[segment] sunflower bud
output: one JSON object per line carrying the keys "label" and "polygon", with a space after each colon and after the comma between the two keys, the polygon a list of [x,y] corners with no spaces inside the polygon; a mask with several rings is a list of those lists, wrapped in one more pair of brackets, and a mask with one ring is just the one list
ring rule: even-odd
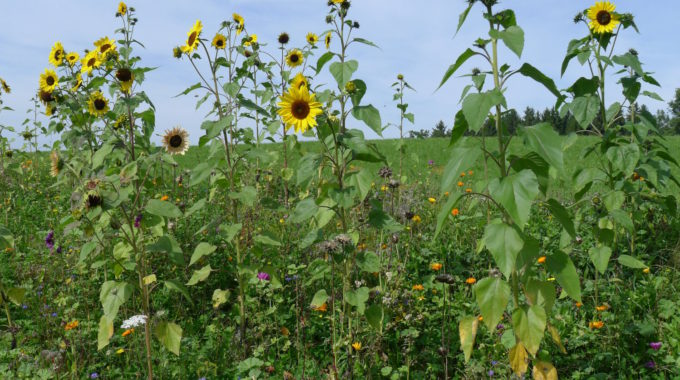
{"label": "sunflower bud", "polygon": [[356,84],[353,82],[355,81],[350,81],[345,84],[345,89],[347,93],[352,94],[356,92]]}
{"label": "sunflower bud", "polygon": [[627,51],[632,55],[637,57],[639,54],[637,50],[632,48]]}
{"label": "sunflower bud", "polygon": [[582,21],[584,21],[584,16],[583,12],[580,12],[574,16],[573,21],[576,24]]}
{"label": "sunflower bud", "polygon": [[476,76],[480,74],[481,72],[479,68],[473,68],[471,74],[474,76]]}
{"label": "sunflower bud", "polygon": [[359,22],[355,21],[353,23],[353,28],[358,29],[360,28],[360,26]]}
{"label": "sunflower bud", "polygon": [[325,20],[327,24],[331,24],[333,21],[333,17],[331,15],[327,15]]}
{"label": "sunflower bud", "polygon": [[283,45],[287,44],[288,43],[290,38],[289,35],[285,32],[284,32],[280,34],[278,38],[278,42]]}
{"label": "sunflower bud", "polygon": [[404,80],[404,76],[402,74],[398,74],[397,77],[397,78],[399,81],[403,81]]}
{"label": "sunflower bud", "polygon": [[182,51],[180,47],[174,47],[173,50],[173,57],[178,59],[182,57]]}

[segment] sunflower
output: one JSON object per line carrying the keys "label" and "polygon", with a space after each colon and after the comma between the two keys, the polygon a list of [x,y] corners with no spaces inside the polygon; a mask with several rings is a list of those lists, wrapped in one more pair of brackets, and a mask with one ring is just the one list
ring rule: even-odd
{"label": "sunflower", "polygon": [[49,57],[49,62],[56,67],[62,65],[64,57],[64,50],[62,45],[60,42],[56,42],[53,46]]}
{"label": "sunflower", "polygon": [[55,108],[55,107],[52,103],[48,103],[46,106],[45,113],[46,116],[52,116],[54,112]]}
{"label": "sunflower", "polygon": [[40,89],[50,93],[54,91],[58,84],[58,78],[56,72],[50,69],[45,69],[44,73],[40,75],[40,82],[39,80]]}
{"label": "sunflower", "polygon": [[309,84],[307,79],[302,73],[298,73],[293,79],[291,83],[291,86],[299,90],[303,87],[309,88]]}
{"label": "sunflower", "polygon": [[128,68],[121,68],[116,71],[115,76],[120,83],[121,89],[124,93],[129,93],[134,81],[134,73]]}
{"label": "sunflower", "polygon": [[278,42],[283,45],[287,44],[289,42],[290,38],[290,36],[285,31],[278,36]]}
{"label": "sunflower", "polygon": [[189,145],[188,136],[188,132],[184,129],[180,127],[176,127],[170,130],[166,130],[165,134],[163,137],[163,144],[166,150],[166,152],[172,155],[179,154],[184,155],[188,149]]}
{"label": "sunflower", "polygon": [[74,92],[78,90],[82,84],[82,78],[81,73],[77,73],[76,75],[76,79],[75,83],[71,89],[72,92]]}
{"label": "sunflower", "polygon": [[91,74],[93,69],[99,67],[102,62],[102,58],[101,54],[99,54],[98,50],[93,50],[88,52],[86,56],[82,59],[82,63],[81,72],[84,73]]}
{"label": "sunflower", "polygon": [[95,42],[94,44],[97,48],[98,52],[106,59],[110,54],[116,51],[116,47],[115,42],[107,37],[103,37]]}
{"label": "sunflower", "polygon": [[38,94],[39,98],[43,104],[47,105],[48,103],[53,101],[55,100],[53,96],[52,97],[52,92],[46,91],[44,89],[40,89]]}
{"label": "sunflower", "polygon": [[304,133],[307,129],[317,125],[315,117],[322,113],[321,104],[315,101],[315,94],[310,94],[306,86],[299,88],[291,87],[288,93],[281,96],[281,100],[278,104],[279,108],[278,113],[282,118],[287,131],[293,125],[295,128],[295,132],[299,132]]}
{"label": "sunflower", "polygon": [[126,4],[124,2],[120,2],[118,6],[118,10],[117,13],[121,15],[125,15],[126,14],[128,9]]}
{"label": "sunflower", "polygon": [[66,55],[66,61],[68,62],[69,66],[73,67],[75,64],[80,58],[78,53],[74,52],[71,52]]}
{"label": "sunflower", "polygon": [[4,92],[8,94],[11,93],[11,89],[7,83],[4,79],[0,78],[0,86]]}
{"label": "sunflower", "polygon": [[203,25],[199,19],[194,25],[188,33],[188,38],[187,38],[185,46],[182,47],[182,51],[186,53],[190,53],[195,50],[198,46],[199,42],[199,37],[201,33]]}
{"label": "sunflower", "polygon": [[101,116],[105,114],[109,109],[108,105],[108,101],[103,95],[100,91],[95,91],[90,97],[88,101],[88,108],[91,115],[97,116]]}
{"label": "sunflower", "polygon": [[331,32],[328,32],[325,37],[325,44],[327,49],[330,49],[331,37],[332,36]]}
{"label": "sunflower", "polygon": [[212,46],[216,48],[217,49],[225,49],[226,45],[226,38],[223,34],[217,33],[214,37],[212,41]]}
{"label": "sunflower", "polygon": [[333,0],[331,1],[335,4],[340,4],[344,2],[346,0]]}
{"label": "sunflower", "polygon": [[244,46],[250,46],[254,43],[257,43],[257,35],[255,34],[251,34],[244,42]]}
{"label": "sunflower", "polygon": [[53,177],[57,177],[63,168],[64,164],[63,160],[58,155],[57,151],[52,151],[50,155],[50,163],[51,161],[50,170],[50,175]]}
{"label": "sunflower", "polygon": [[598,1],[593,6],[588,9],[587,14],[588,18],[591,20],[589,24],[590,28],[594,33],[599,34],[612,33],[613,31],[620,22],[617,14],[613,13],[616,6],[608,1]]}
{"label": "sunflower", "polygon": [[240,15],[236,13],[233,13],[232,17],[234,22],[238,24],[236,31],[237,31],[237,35],[241,33],[243,31],[244,27],[244,18]]}
{"label": "sunflower", "polygon": [[318,35],[315,34],[310,32],[306,35],[306,39],[309,44],[313,46],[318,42]]}
{"label": "sunflower", "polygon": [[302,64],[304,59],[301,51],[297,49],[293,49],[287,54],[286,58],[286,62],[288,66],[292,67],[296,67]]}

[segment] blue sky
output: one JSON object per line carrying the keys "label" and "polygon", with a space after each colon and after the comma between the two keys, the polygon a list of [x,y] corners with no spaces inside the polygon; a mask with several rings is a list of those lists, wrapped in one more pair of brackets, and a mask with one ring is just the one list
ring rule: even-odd
{"label": "blue sky", "polygon": [[[398,113],[392,100],[392,83],[400,72],[417,91],[406,94],[406,100],[415,116],[416,125],[407,125],[407,129],[430,129],[441,119],[451,128],[462,88],[467,84],[466,78],[452,78],[441,90],[434,92],[445,70],[475,39],[486,35],[486,27],[481,21],[481,7],[475,6],[462,30],[454,37],[458,16],[467,4],[462,0],[353,0],[350,16],[361,24],[358,36],[374,41],[381,49],[358,45],[351,47],[350,56],[361,63],[355,77],[365,80],[369,88],[363,102],[375,105],[381,112],[383,124],[398,122]],[[325,0],[231,0],[156,1],[144,0],[127,4],[136,8],[139,20],[135,37],[144,43],[147,49],[137,51],[146,66],[158,66],[157,70],[148,74],[143,87],[156,105],[156,134],[179,124],[189,130],[192,143],[196,143],[202,132],[199,128],[207,109],[196,110],[194,96],[172,97],[198,80],[189,62],[172,59],[171,49],[185,41],[186,33],[198,18],[204,23],[204,37],[212,36],[222,21],[230,19],[234,11],[244,16],[249,33],[257,33],[260,42],[269,43],[269,49],[274,49],[277,35],[284,30],[292,36],[291,46],[302,46],[307,32],[319,33],[326,30],[325,17],[327,8]],[[3,7],[3,31],[0,35],[0,74],[13,88],[12,94],[3,96],[4,103],[16,111],[0,113],[1,123],[20,127],[31,104],[30,100],[38,86],[38,75],[49,66],[47,57],[54,42],[61,41],[67,51],[82,51],[103,35],[113,37],[113,31],[120,26],[120,20],[114,17],[118,1],[64,1],[30,0]],[[564,77],[560,79],[560,66],[569,40],[582,36],[585,32],[583,25],[574,25],[572,19],[577,12],[592,5],[592,1],[522,0],[516,1],[504,0],[501,5],[515,8],[519,24],[526,32],[525,52],[520,60],[507,50],[500,50],[505,61],[515,67],[527,61],[554,79],[560,88],[567,88],[577,77],[588,74],[575,60]],[[680,13],[680,3],[676,0],[618,0],[617,11],[634,13],[641,35],[627,29],[618,39],[618,51],[622,53],[631,48],[638,50],[645,69],[654,73],[663,88],[646,88],[655,91],[668,101],[680,83],[680,47],[673,31]],[[522,112],[527,105],[543,108],[554,103],[552,95],[530,80],[519,76],[511,80],[506,96],[510,107]],[[609,101],[621,100],[620,91],[610,79]],[[645,98],[643,102],[653,110],[665,108],[667,104]],[[459,72],[465,73],[475,66],[483,67],[484,62],[471,60]],[[399,133],[393,127],[384,132],[384,137],[395,137]],[[314,83],[334,83],[326,73]],[[364,129],[368,137],[378,137],[358,122],[353,125]]]}

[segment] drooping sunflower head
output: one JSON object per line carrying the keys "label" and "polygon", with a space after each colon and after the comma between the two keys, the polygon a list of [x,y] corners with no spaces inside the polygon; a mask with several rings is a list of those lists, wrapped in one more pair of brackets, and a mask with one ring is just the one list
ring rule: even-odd
{"label": "drooping sunflower head", "polygon": [[86,56],[82,59],[82,63],[81,72],[84,73],[91,74],[93,70],[101,65],[102,61],[102,56],[98,50],[92,50],[86,54]]}
{"label": "drooping sunflower head", "polygon": [[200,34],[201,34],[203,25],[201,21],[197,20],[194,25],[188,33],[188,37],[187,38],[186,43],[182,48],[183,53],[190,53],[194,51],[198,47]]}
{"label": "drooping sunflower head", "polygon": [[66,55],[66,60],[71,68],[72,67],[73,67],[80,58],[78,53],[74,52],[71,52]]}
{"label": "drooping sunflower head", "polygon": [[120,82],[121,90],[125,93],[129,94],[134,81],[134,73],[128,68],[121,68],[117,70],[115,75],[117,80]]}
{"label": "drooping sunflower head", "polygon": [[123,2],[121,1],[118,6],[117,13],[117,14],[121,15],[121,16],[126,14],[128,9],[127,5]]}
{"label": "drooping sunflower head", "polygon": [[184,129],[180,127],[176,127],[166,131],[163,137],[163,145],[165,148],[167,153],[173,155],[177,154],[184,155],[188,149],[189,145],[188,136],[188,132]]}
{"label": "drooping sunflower head", "polygon": [[40,82],[39,80],[40,89],[46,92],[52,93],[58,84],[58,78],[56,72],[50,69],[45,69],[44,73],[40,75]]}
{"label": "drooping sunflower head", "polygon": [[98,53],[102,55],[105,59],[114,52],[116,51],[115,41],[110,39],[107,37],[103,37],[95,42],[94,44],[97,49]]}
{"label": "drooping sunflower head", "polygon": [[309,45],[315,46],[318,41],[318,35],[316,35],[316,34],[311,32],[306,35],[306,39]]}
{"label": "drooping sunflower head", "polygon": [[328,32],[325,37],[325,41],[326,49],[330,49],[331,38],[332,36],[331,32]]}
{"label": "drooping sunflower head", "polygon": [[216,48],[217,49],[225,49],[226,47],[226,38],[223,34],[217,33],[214,37],[212,41],[212,46]]}
{"label": "drooping sunflower head", "polygon": [[95,116],[99,117],[105,114],[109,110],[108,101],[103,95],[100,91],[95,91],[90,97],[88,101],[88,107],[89,113]]}
{"label": "drooping sunflower head", "polygon": [[615,5],[608,1],[597,1],[593,6],[588,9],[587,15],[590,20],[589,25],[594,34],[601,34],[612,33],[619,24],[619,17],[615,12]]}
{"label": "drooping sunflower head", "polygon": [[83,198],[83,207],[87,210],[93,209],[93,208],[101,206],[103,204],[103,200],[101,194],[96,190],[91,190],[86,192],[85,196]]}
{"label": "drooping sunflower head", "polygon": [[53,46],[51,50],[49,58],[49,61],[53,66],[57,67],[61,65],[62,65],[64,58],[64,49],[61,43],[60,42],[56,42]]}
{"label": "drooping sunflower head", "polygon": [[234,22],[237,24],[237,29],[236,27],[237,35],[238,35],[243,31],[244,27],[244,18],[240,15],[237,13],[233,13],[232,17]]}
{"label": "drooping sunflower head", "polygon": [[44,89],[40,89],[38,95],[38,96],[42,103],[46,105],[51,102],[55,100],[53,96],[52,97],[52,92],[46,91]]}
{"label": "drooping sunflower head", "polygon": [[50,175],[53,177],[57,177],[59,173],[60,173],[64,166],[64,164],[63,160],[59,157],[59,155],[57,151],[52,151],[50,155],[50,163],[51,161],[50,170]]}
{"label": "drooping sunflower head", "polygon": [[278,36],[278,42],[283,45],[287,44],[289,42],[290,38],[290,36],[285,31]]}
{"label": "drooping sunflower head", "polygon": [[278,114],[282,117],[286,130],[293,126],[296,132],[305,133],[307,129],[317,126],[316,117],[322,113],[321,104],[315,101],[315,94],[310,94],[307,87],[304,86],[300,88],[291,87],[288,93],[286,93],[280,98]]}
{"label": "drooping sunflower head", "polygon": [[257,40],[258,38],[256,34],[250,34],[245,40],[243,44],[243,45],[247,47],[252,45],[255,43],[257,43]]}
{"label": "drooping sunflower head", "polygon": [[177,46],[173,48],[173,57],[179,59],[182,57],[183,52],[181,47]]}
{"label": "drooping sunflower head", "polygon": [[4,79],[0,78],[0,86],[2,89],[6,94],[10,94],[11,93],[11,89],[10,87]]}
{"label": "drooping sunflower head", "polygon": [[288,66],[292,68],[295,67],[300,66],[303,62],[304,59],[301,51],[297,49],[292,49],[294,50],[289,51],[286,57],[286,62]]}
{"label": "drooping sunflower head", "polygon": [[302,73],[298,73],[293,79],[291,83],[291,86],[295,88],[300,89],[304,87],[309,88],[309,84],[307,79]]}

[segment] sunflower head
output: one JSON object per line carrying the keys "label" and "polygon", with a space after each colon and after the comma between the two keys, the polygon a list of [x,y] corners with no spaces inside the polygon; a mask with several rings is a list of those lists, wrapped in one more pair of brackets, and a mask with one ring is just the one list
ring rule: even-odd
{"label": "sunflower head", "polygon": [[244,40],[243,45],[247,47],[257,43],[258,38],[256,34],[251,34]]}
{"label": "sunflower head", "polygon": [[99,117],[102,116],[109,110],[108,101],[103,95],[100,91],[95,91],[90,97],[88,101],[88,108],[91,115]]}
{"label": "sunflower head", "polygon": [[593,6],[588,9],[587,15],[590,20],[589,26],[593,33],[600,34],[612,33],[619,24],[619,16],[615,13],[614,13],[616,6],[608,1],[597,1]]}
{"label": "sunflower head", "polygon": [[289,42],[290,38],[290,36],[285,31],[278,36],[278,42],[283,45],[287,44]]}
{"label": "sunflower head", "polygon": [[238,35],[243,31],[244,27],[244,18],[240,15],[237,13],[233,13],[232,17],[233,21],[237,24],[236,30]]}
{"label": "sunflower head", "polygon": [[134,81],[134,73],[128,68],[121,68],[116,71],[115,76],[120,83],[121,89],[124,93],[130,93],[130,90]]}
{"label": "sunflower head", "polygon": [[326,49],[330,49],[331,38],[332,36],[331,32],[328,32],[325,37],[325,41]]}
{"label": "sunflower head", "polygon": [[212,41],[212,46],[216,48],[217,49],[225,49],[226,47],[226,38],[223,34],[217,33],[214,37]]}
{"label": "sunflower head", "polygon": [[179,59],[182,57],[183,52],[181,47],[177,46],[173,48],[173,57]]}
{"label": "sunflower head", "polygon": [[72,67],[73,67],[80,58],[78,53],[74,52],[71,52],[66,55],[66,60],[71,68]]}
{"label": "sunflower head", "polygon": [[127,5],[123,2],[120,2],[118,6],[117,13],[117,15],[123,16],[124,15],[127,13],[128,9]]}
{"label": "sunflower head", "polygon": [[61,43],[60,42],[56,42],[53,46],[51,50],[49,58],[49,61],[53,66],[57,67],[61,65],[62,65],[64,58],[64,49]]}
{"label": "sunflower head", "polygon": [[106,59],[110,55],[116,51],[116,46],[114,41],[107,37],[103,37],[95,42],[96,51],[100,54]]}
{"label": "sunflower head", "polygon": [[58,79],[57,75],[55,71],[50,69],[46,69],[44,73],[40,75],[40,82],[39,80],[40,89],[50,93],[54,91],[58,84]]}
{"label": "sunflower head", "polygon": [[290,50],[286,57],[286,62],[288,66],[292,68],[295,67],[300,66],[303,62],[304,59],[301,51],[297,49]]}
{"label": "sunflower head", "polygon": [[39,98],[43,104],[47,104],[55,100],[53,96],[52,97],[52,92],[48,91],[43,90],[45,89],[40,89],[38,94]]}
{"label": "sunflower head", "polygon": [[76,75],[75,82],[72,88],[71,89],[72,92],[74,92],[78,90],[82,84],[82,77],[81,73],[77,73]]}
{"label": "sunflower head", "polygon": [[302,73],[298,73],[293,79],[291,83],[291,86],[295,88],[300,89],[304,87],[309,88],[309,84],[307,79]]}
{"label": "sunflower head", "polygon": [[50,163],[51,161],[50,170],[50,175],[53,177],[57,177],[59,173],[60,173],[64,166],[64,164],[63,160],[59,157],[59,155],[57,151],[52,151],[50,155]]}
{"label": "sunflower head", "polygon": [[82,64],[81,71],[83,73],[91,74],[93,70],[101,65],[103,60],[103,56],[99,52],[99,51],[95,49],[87,53],[85,57],[81,61]]}
{"label": "sunflower head", "polygon": [[309,45],[315,46],[318,41],[318,35],[315,34],[310,32],[306,35],[306,39]]}
{"label": "sunflower head", "polygon": [[188,132],[184,129],[180,127],[176,127],[166,131],[163,137],[163,145],[165,148],[167,153],[173,155],[177,154],[184,155],[188,149],[189,145],[188,136]]}
{"label": "sunflower head", "polygon": [[188,33],[188,35],[185,46],[182,47],[182,51],[185,53],[190,53],[194,51],[198,47],[200,34],[201,34],[203,26],[201,21],[197,20],[194,25]]}
{"label": "sunflower head", "polygon": [[279,108],[278,113],[282,118],[285,125],[286,130],[293,126],[296,132],[304,133],[308,129],[317,125],[316,116],[322,113],[321,104],[315,101],[315,94],[310,94],[307,87],[304,86],[300,88],[291,87],[288,93],[281,96],[281,100],[278,104]]}
{"label": "sunflower head", "polygon": [[89,190],[85,195],[83,199],[83,205],[85,209],[89,210],[102,205],[103,204],[103,200],[101,196],[97,190]]}

